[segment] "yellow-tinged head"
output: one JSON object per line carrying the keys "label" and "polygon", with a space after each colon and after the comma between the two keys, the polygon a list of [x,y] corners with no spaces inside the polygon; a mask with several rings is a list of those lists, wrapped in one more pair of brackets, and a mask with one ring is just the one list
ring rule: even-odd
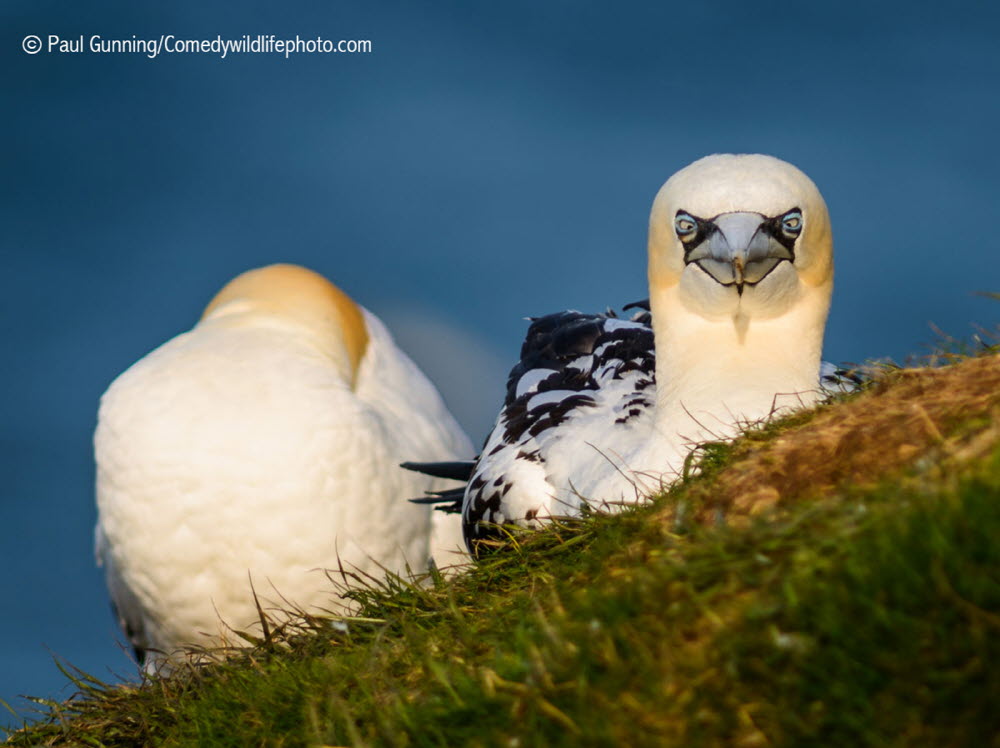
{"label": "yellow-tinged head", "polygon": [[246,315],[278,318],[307,328],[333,349],[343,349],[347,356],[350,381],[354,383],[359,366],[368,344],[368,333],[361,308],[346,294],[321,275],[303,267],[290,264],[276,264],[244,272],[225,285],[208,305],[202,315],[202,322],[226,319],[235,315]]}
{"label": "yellow-tinged head", "polygon": [[738,315],[765,320],[785,313],[806,294],[819,293],[829,298],[833,275],[832,237],[827,207],[815,184],[797,168],[772,156],[720,154],[702,158],[673,175],[661,188],[654,201],[650,218],[649,243],[649,276],[652,296],[675,292],[685,309],[711,320]]}

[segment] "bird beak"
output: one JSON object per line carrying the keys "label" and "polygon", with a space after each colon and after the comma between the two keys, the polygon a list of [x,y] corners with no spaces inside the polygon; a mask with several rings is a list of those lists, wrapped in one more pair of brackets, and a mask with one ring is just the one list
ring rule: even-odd
{"label": "bird beak", "polygon": [[770,234],[765,225],[766,218],[758,213],[736,212],[719,215],[713,222],[714,229],[704,241],[689,252],[685,258],[686,264],[694,263],[723,286],[734,286],[741,296],[745,285],[754,285],[762,280],[783,260],[793,261],[794,257],[789,249]]}

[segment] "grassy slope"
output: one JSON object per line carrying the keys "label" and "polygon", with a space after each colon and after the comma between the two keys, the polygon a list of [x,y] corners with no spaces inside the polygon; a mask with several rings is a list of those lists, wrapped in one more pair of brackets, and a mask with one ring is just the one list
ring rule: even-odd
{"label": "grassy slope", "polygon": [[352,622],[344,632],[323,621],[304,622],[300,632],[282,631],[241,658],[132,688],[107,688],[79,679],[84,698],[54,707],[49,718],[10,738],[14,745],[274,744],[501,745],[571,744],[680,745],[1000,745],[1000,543],[1000,358],[991,355],[944,369],[893,373],[870,391],[704,453],[705,471],[646,508],[615,518],[598,517],[520,538],[463,578],[420,588],[400,583],[356,594],[367,622]]}

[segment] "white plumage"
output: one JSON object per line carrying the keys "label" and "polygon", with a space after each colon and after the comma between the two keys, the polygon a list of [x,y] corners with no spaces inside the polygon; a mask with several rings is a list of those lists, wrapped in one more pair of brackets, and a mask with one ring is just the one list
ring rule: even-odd
{"label": "white plumage", "polygon": [[398,462],[417,453],[425,460],[457,459],[472,454],[472,447],[428,380],[397,347],[381,322],[320,276],[297,266],[277,265],[244,273],[222,290],[193,329],[165,343],[119,376],[102,398],[95,438],[98,516],[95,547],[123,628],[139,653],[152,648],[167,653],[189,645],[240,644],[230,629],[253,630],[258,618],[250,582],[265,609],[343,610],[325,570],[354,567],[371,574],[425,570],[432,554],[439,565],[456,563],[462,535],[457,520],[399,500],[401,496],[450,485],[401,470]]}
{"label": "white plumage", "polygon": [[826,206],[816,187],[799,169],[777,159],[760,155],[715,155],[700,160],[675,174],[660,190],[651,209],[649,236],[650,309],[630,319],[566,312],[534,320],[522,349],[522,360],[511,373],[506,402],[480,456],[471,468],[462,500],[464,532],[471,550],[500,523],[534,526],[550,516],[577,516],[585,505],[609,510],[637,502],[676,479],[694,444],[732,437],[748,424],[791,409],[813,405],[823,396],[820,354],[833,281],[832,239]]}

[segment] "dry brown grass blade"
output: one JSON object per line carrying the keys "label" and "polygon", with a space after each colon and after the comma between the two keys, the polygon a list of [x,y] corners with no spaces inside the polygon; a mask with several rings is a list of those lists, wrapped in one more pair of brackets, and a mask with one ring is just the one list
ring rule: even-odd
{"label": "dry brown grass blade", "polygon": [[[992,424],[991,415],[1000,408],[1000,356],[993,355],[970,359],[946,368],[899,369],[885,373],[869,391],[850,401],[822,410],[802,426],[789,428],[768,441],[745,440],[738,448],[736,458],[719,479],[695,488],[696,520],[707,523],[715,521],[721,512],[731,521],[761,513],[784,502],[825,496],[841,486],[866,486],[908,465],[935,448],[947,455],[960,455],[972,446],[977,435]],[[980,427],[965,430],[947,439],[943,436],[960,424],[978,422]],[[668,505],[661,514],[664,521],[672,521],[676,509]]]}

